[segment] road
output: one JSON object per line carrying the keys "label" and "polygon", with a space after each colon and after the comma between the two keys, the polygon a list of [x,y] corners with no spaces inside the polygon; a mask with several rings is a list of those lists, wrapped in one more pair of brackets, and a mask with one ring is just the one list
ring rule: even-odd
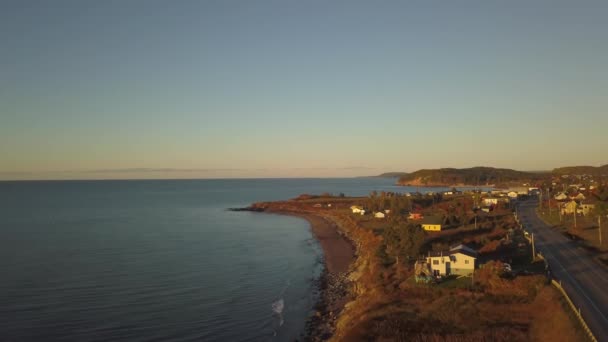
{"label": "road", "polygon": [[546,225],[536,214],[535,210],[538,202],[530,200],[519,204],[518,209],[519,218],[525,229],[534,235],[536,250],[541,252],[549,264],[552,273],[555,279],[561,282],[563,287],[575,305],[580,308],[581,314],[598,341],[608,341],[608,267],[594,260],[590,253],[580,247],[573,241]]}

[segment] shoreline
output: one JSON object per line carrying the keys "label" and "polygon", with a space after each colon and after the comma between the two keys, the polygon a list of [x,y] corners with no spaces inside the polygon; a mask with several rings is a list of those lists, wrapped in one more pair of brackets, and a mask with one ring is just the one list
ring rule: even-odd
{"label": "shoreline", "polygon": [[350,271],[350,267],[356,259],[356,248],[352,241],[343,234],[337,223],[326,217],[316,213],[285,210],[264,210],[264,213],[292,216],[304,219],[309,223],[313,237],[317,240],[323,252],[323,270],[317,282],[319,296],[313,307],[314,314],[307,318],[304,339],[312,341],[324,341],[330,339],[334,334],[336,321],[349,299],[349,292],[350,282],[348,278]]}

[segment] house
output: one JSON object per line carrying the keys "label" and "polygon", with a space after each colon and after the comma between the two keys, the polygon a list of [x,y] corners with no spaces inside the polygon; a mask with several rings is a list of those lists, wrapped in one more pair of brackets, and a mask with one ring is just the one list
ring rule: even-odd
{"label": "house", "polygon": [[363,215],[365,214],[365,210],[360,206],[351,206],[350,208],[353,214],[358,214]]}
{"label": "house", "polygon": [[489,197],[487,198],[483,198],[483,202],[486,206],[497,205],[499,200],[498,198],[493,197]]}
{"label": "house", "polygon": [[434,276],[441,276],[456,275],[467,276],[474,273],[477,256],[477,252],[474,250],[466,246],[461,244],[450,249],[449,251],[435,252],[430,253],[426,260]]}
{"label": "house", "polygon": [[507,193],[507,196],[512,199],[517,199],[518,197],[518,193],[513,191],[511,191]]}
{"label": "house", "polygon": [[442,227],[443,220],[441,217],[437,216],[429,216],[422,219],[421,225],[424,231],[441,231]]}
{"label": "house", "polygon": [[514,192],[515,192],[519,195],[529,195],[529,189],[526,187],[513,187],[508,190]]}
{"label": "house", "polygon": [[578,205],[575,201],[572,201],[562,204],[561,209],[561,213],[564,215],[569,214],[573,214],[576,212]]}
{"label": "house", "polygon": [[424,216],[420,213],[410,213],[408,217],[408,219],[413,220],[420,220],[424,218]]}
{"label": "house", "polygon": [[577,213],[586,216],[590,214],[594,211],[595,207],[595,205],[593,204],[583,204],[581,203],[577,209]]}
{"label": "house", "polygon": [[587,199],[586,198],[582,193],[578,193],[577,195],[569,197],[573,200],[580,201]]}
{"label": "house", "polygon": [[555,200],[560,201],[564,201],[568,199],[568,197],[564,192],[560,192],[560,193],[555,196],[554,195]]}
{"label": "house", "polygon": [[375,218],[379,218],[381,219],[385,218],[385,213],[381,212],[375,212],[374,215]]}
{"label": "house", "polygon": [[322,204],[318,203],[316,204],[314,204],[313,207],[317,208],[321,208],[322,206]]}

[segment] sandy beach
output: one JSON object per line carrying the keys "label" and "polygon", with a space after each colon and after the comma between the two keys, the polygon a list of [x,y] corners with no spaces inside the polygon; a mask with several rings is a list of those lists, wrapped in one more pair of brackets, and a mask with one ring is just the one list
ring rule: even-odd
{"label": "sandy beach", "polygon": [[336,224],[325,218],[312,214],[303,214],[285,213],[304,218],[310,223],[312,232],[320,244],[323,250],[325,265],[329,273],[334,274],[346,273],[355,256],[355,251],[351,242],[345,237],[339,233],[339,229]]}

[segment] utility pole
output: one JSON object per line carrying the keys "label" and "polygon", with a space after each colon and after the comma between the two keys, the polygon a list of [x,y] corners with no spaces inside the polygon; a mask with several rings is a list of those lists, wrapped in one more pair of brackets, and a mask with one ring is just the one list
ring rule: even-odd
{"label": "utility pole", "polygon": [[532,253],[532,260],[534,263],[535,259],[535,250],[534,235],[535,234],[531,233],[531,237]]}
{"label": "utility pole", "polygon": [[577,209],[576,211],[576,206],[573,213],[574,219],[574,228],[577,228],[576,213]]}
{"label": "utility pole", "polygon": [[549,212],[550,216],[552,215],[551,204],[551,197],[549,193],[549,189],[547,187],[547,203],[549,208]]}
{"label": "utility pole", "polygon": [[600,247],[602,246],[602,242],[601,225],[601,216],[598,216],[598,225],[599,241]]}

